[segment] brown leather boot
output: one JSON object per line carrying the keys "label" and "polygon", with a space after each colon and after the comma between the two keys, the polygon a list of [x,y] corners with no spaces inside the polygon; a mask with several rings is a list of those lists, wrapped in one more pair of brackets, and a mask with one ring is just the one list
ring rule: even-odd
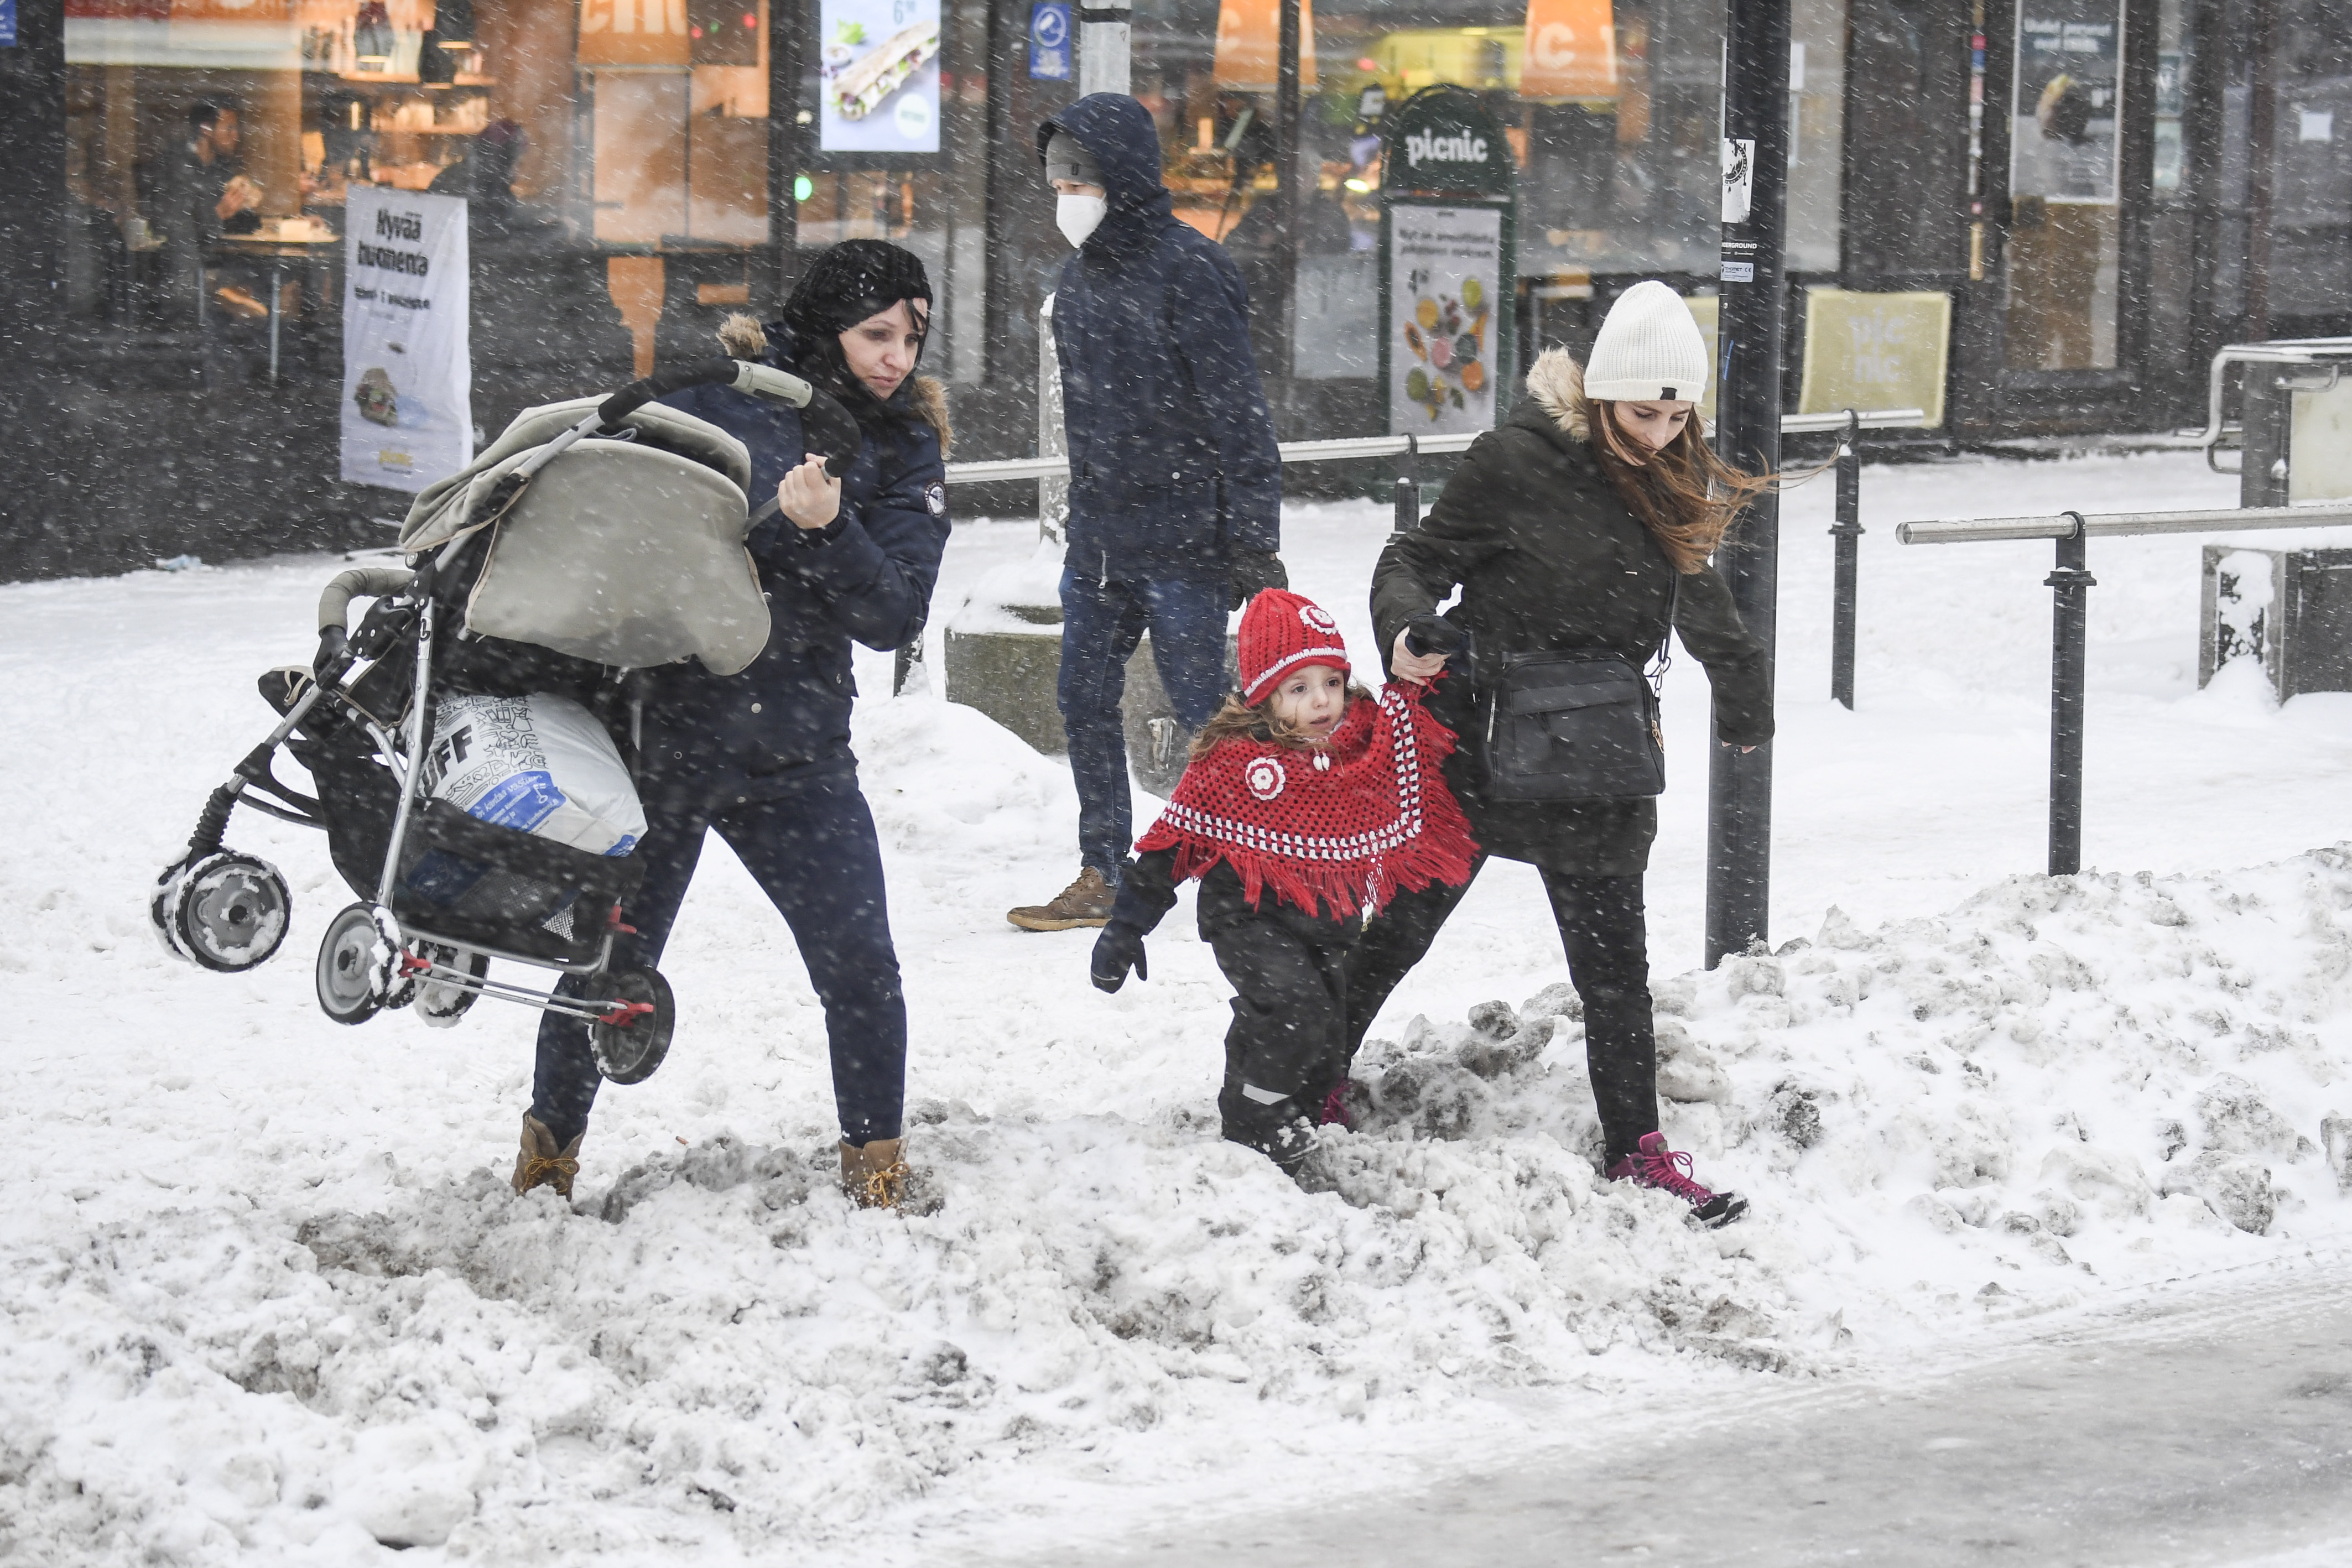
{"label": "brown leather boot", "polygon": [[1071,884],[1045,904],[1017,907],[1008,912],[1007,919],[1016,926],[1032,931],[1059,931],[1080,927],[1100,927],[1107,925],[1113,911],[1117,894],[1098,870],[1087,866]]}
{"label": "brown leather boot", "polygon": [[852,1145],[845,1140],[840,1143],[843,1189],[859,1207],[896,1208],[899,1205],[909,1172],[902,1152],[903,1139],[876,1139],[861,1146]]}
{"label": "brown leather boot", "polygon": [[518,1196],[541,1185],[552,1186],[560,1197],[569,1201],[579,1168],[578,1156],[585,1133],[573,1138],[567,1146],[559,1149],[549,1128],[527,1113],[523,1122],[521,1144],[511,1182]]}

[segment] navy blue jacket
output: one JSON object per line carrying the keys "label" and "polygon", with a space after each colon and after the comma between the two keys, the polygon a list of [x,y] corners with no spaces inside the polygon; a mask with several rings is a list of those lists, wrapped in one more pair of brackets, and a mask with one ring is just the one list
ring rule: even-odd
{"label": "navy blue jacket", "polygon": [[[813,764],[850,762],[851,640],[882,651],[905,646],[922,630],[949,532],[940,440],[929,424],[910,419],[901,433],[866,439],[843,480],[841,514],[824,529],[804,532],[777,513],[754,528],[747,542],[770,602],[772,626],[769,643],[752,665],[733,676],[717,676],[692,660],[653,672],[644,717],[645,779],[649,803],[696,797],[722,806],[761,796],[763,781],[778,785]],[[774,498],[781,476],[805,457],[798,412],[722,387],[706,386],[676,394],[664,402],[722,428],[744,443],[751,456],[751,504],[755,511]],[[789,370],[791,361],[772,347],[766,361]],[[893,402],[912,396],[911,379]]]}
{"label": "navy blue jacket", "polygon": [[1053,308],[1072,473],[1067,559],[1077,570],[1146,576],[1223,574],[1233,553],[1278,550],[1281,473],[1274,427],[1250,350],[1246,291],[1224,249],[1175,217],[1160,176],[1161,147],[1150,112],[1132,97],[1095,93],[1040,126],[1039,147],[1058,128],[1092,152],[1102,170],[1108,208],[1106,218],[1063,268]]}

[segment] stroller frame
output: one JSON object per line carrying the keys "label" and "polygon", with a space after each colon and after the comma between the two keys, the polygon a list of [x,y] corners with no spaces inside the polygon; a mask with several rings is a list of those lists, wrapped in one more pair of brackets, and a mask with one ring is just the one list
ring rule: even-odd
{"label": "stroller frame", "polygon": [[[607,895],[590,956],[555,956],[432,929],[430,922],[395,914],[405,851],[429,795],[425,765],[432,747],[436,668],[444,579],[517,502],[541,470],[584,437],[622,434],[625,417],[654,399],[695,384],[722,384],[809,411],[812,436],[840,455],[826,464],[836,476],[856,450],[856,424],[835,401],[794,375],[744,361],[714,359],[635,382],[540,447],[497,482],[447,541],[412,558],[415,569],[360,568],[340,574],[320,601],[320,643],[308,677],[289,691],[279,722],[211,794],[184,854],[158,877],[149,914],[168,952],[212,971],[240,972],[271,957],[285,936],[291,897],[275,866],[223,847],[226,824],[238,803],[294,824],[329,831],[327,806],[279,781],[270,766],[276,753],[322,705],[365,734],[395,788],[388,835],[371,898],[349,905],[331,921],[319,960],[320,1003],[337,1022],[358,1024],[380,1010],[416,1004],[427,1023],[450,1024],[483,996],[588,1022],[599,1070],[614,1082],[636,1082],[655,1071],[667,1051],[675,1011],[667,983],[651,967],[611,968],[616,938],[634,931],[621,920],[621,894]],[[373,707],[365,684],[414,635],[413,664],[405,714],[387,718]],[[587,996],[563,996],[488,977],[487,960],[495,958],[587,979]],[[344,625],[351,599],[374,597],[358,629]],[[557,913],[586,905],[592,893],[574,882],[574,897]],[[637,705],[630,704],[631,772],[635,775]]]}

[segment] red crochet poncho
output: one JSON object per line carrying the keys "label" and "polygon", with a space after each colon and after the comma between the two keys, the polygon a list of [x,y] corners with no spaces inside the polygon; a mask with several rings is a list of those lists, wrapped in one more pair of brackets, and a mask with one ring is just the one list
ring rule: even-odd
{"label": "red crochet poncho", "polygon": [[1245,896],[1257,904],[1265,890],[1313,915],[1320,899],[1337,915],[1381,906],[1391,890],[1460,883],[1469,877],[1478,851],[1465,820],[1438,771],[1438,762],[1454,748],[1454,736],[1425,711],[1419,688],[1401,683],[1387,685],[1377,701],[1357,699],[1326,744],[1294,747],[1244,738],[1229,739],[1189,765],[1162,815],[1135,846],[1141,852],[1174,848],[1176,881],[1200,877],[1223,860],[1240,875]]}

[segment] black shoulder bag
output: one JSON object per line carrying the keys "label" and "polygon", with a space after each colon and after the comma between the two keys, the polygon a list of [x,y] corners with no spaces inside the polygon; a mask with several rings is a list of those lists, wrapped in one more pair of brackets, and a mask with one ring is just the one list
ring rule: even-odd
{"label": "black shoulder bag", "polygon": [[1613,650],[1586,650],[1507,654],[1485,695],[1482,731],[1487,797],[1494,800],[1539,801],[1658,796],[1664,787],[1664,746],[1659,716],[1663,681],[1669,661],[1681,574],[1676,571],[1670,591],[1664,635],[1647,673]]}

